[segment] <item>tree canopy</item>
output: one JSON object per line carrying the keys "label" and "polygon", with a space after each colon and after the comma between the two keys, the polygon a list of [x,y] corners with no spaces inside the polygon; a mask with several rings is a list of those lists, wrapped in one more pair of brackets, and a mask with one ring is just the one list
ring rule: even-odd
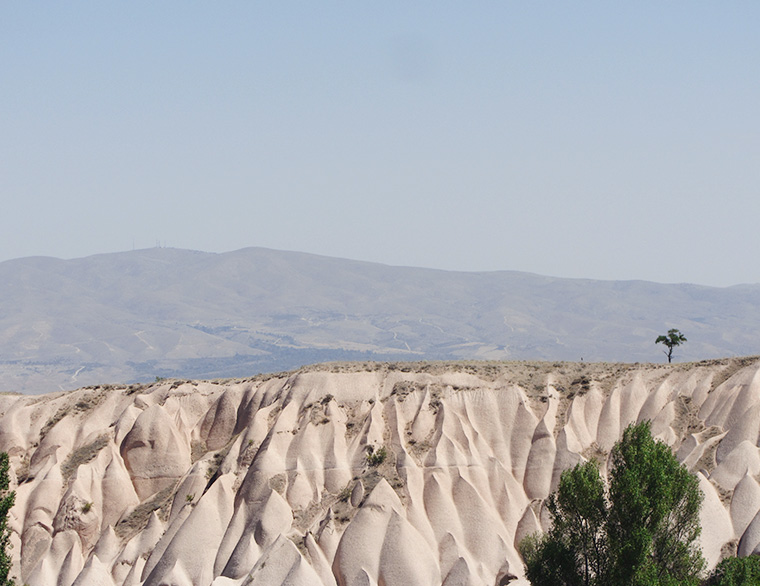
{"label": "tree canopy", "polygon": [[721,561],[705,584],[707,586],[755,586],[760,585],[760,557],[754,555],[742,558],[732,557]]}
{"label": "tree canopy", "polygon": [[608,489],[595,461],[582,463],[562,473],[558,489],[546,502],[553,526],[544,536],[530,536],[520,544],[528,578],[533,586],[669,586],[698,584],[705,564],[696,542],[700,533],[699,512],[703,497],[696,478],[680,465],[667,445],[652,438],[649,421],[626,428],[620,442],[612,450]]}
{"label": "tree canopy", "polygon": [[15,501],[15,492],[8,490],[9,486],[9,471],[10,467],[8,454],[4,452],[0,454],[0,586],[14,586],[14,580],[8,577],[11,567],[12,561],[8,550],[11,548],[10,540],[10,529],[8,526],[8,514]]}
{"label": "tree canopy", "polygon": [[661,335],[657,337],[655,343],[657,344],[662,343],[667,347],[667,351],[664,351],[670,364],[672,360],[673,349],[678,346],[687,341],[686,337],[677,329],[673,328],[668,331],[667,335]]}

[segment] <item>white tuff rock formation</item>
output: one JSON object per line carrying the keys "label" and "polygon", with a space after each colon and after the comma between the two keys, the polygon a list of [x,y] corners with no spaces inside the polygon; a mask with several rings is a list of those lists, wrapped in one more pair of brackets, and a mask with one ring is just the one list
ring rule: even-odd
{"label": "white tuff rock formation", "polygon": [[526,584],[516,544],[525,536],[547,525],[543,501],[557,485],[561,471],[591,456],[603,461],[627,424],[649,418],[654,431],[699,478],[704,494],[702,548],[711,567],[725,554],[760,552],[760,360],[731,359],[684,365],[504,363],[336,364],[310,367],[297,372],[229,382],[162,381],[152,385],[90,388],[41,396],[0,396],[0,450],[10,454],[17,499],[11,514],[14,574],[28,585],[219,586],[465,586]]}

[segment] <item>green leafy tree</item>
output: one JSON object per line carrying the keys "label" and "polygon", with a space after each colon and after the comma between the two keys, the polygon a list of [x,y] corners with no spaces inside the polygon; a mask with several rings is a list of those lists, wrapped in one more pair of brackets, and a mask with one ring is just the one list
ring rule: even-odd
{"label": "green leafy tree", "polygon": [[667,347],[667,351],[664,351],[670,364],[672,360],[673,349],[678,346],[687,341],[686,337],[677,329],[673,328],[668,331],[667,335],[661,335],[657,337],[655,343],[657,344],[662,343]]}
{"label": "green leafy tree", "polygon": [[12,562],[9,552],[11,546],[10,541],[10,529],[8,526],[8,514],[15,501],[15,492],[8,490],[9,486],[9,470],[10,468],[8,454],[4,452],[0,454],[0,586],[14,586],[14,580],[8,577]]}
{"label": "green leafy tree", "polygon": [[704,566],[704,561],[696,543],[700,532],[699,513],[703,497],[696,477],[677,461],[668,445],[652,439],[649,422],[626,428],[620,442],[613,448],[609,490],[610,506],[607,529],[610,547],[615,553],[610,569],[614,583],[635,585],[696,584]]}
{"label": "green leafy tree", "polygon": [[552,585],[579,585],[602,584],[601,578],[606,574],[608,565],[608,549],[604,530],[607,514],[607,504],[604,486],[596,461],[590,461],[576,466],[572,471],[567,471],[562,474],[557,492],[550,496],[546,504],[553,521],[551,530],[544,537],[530,536],[519,545],[526,565],[526,576],[535,586]]}
{"label": "green leafy tree", "polygon": [[667,445],[652,438],[649,422],[627,427],[612,453],[608,491],[594,461],[583,463],[562,474],[558,489],[546,502],[552,521],[552,528],[543,536],[531,536],[520,544],[528,579],[533,586],[697,586],[704,567],[704,561],[696,542],[700,532],[699,514],[702,498],[697,479],[679,464]]}
{"label": "green leafy tree", "polygon": [[760,585],[760,557],[754,555],[742,558],[735,557],[727,558],[720,562],[711,575],[709,579],[705,582],[705,586],[756,586]]}

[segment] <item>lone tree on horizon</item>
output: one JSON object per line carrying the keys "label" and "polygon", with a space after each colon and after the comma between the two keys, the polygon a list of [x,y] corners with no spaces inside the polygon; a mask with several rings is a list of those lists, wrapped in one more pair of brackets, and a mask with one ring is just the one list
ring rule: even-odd
{"label": "lone tree on horizon", "polygon": [[656,344],[661,343],[665,345],[668,349],[667,351],[663,351],[666,355],[668,359],[668,363],[672,363],[672,357],[673,349],[678,346],[687,341],[686,337],[677,329],[673,328],[668,331],[667,335],[662,335],[658,336],[655,342]]}

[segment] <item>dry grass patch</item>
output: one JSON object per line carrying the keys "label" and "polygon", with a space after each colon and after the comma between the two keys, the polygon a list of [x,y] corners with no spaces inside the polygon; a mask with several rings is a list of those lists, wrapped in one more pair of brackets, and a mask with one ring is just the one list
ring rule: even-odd
{"label": "dry grass patch", "polygon": [[[107,392],[114,388],[110,385],[96,387],[91,387],[93,392],[85,393],[74,402],[73,399],[59,408],[53,416],[45,423],[40,432],[40,442],[52,428],[69,414],[74,415],[82,413],[86,413],[101,403],[107,397]],[[80,391],[74,391],[75,394]]]}
{"label": "dry grass patch", "polygon": [[61,466],[61,473],[65,482],[68,482],[80,466],[93,460],[102,449],[108,445],[110,438],[107,434],[103,434],[91,442],[72,451]]}
{"label": "dry grass patch", "polygon": [[[717,464],[716,458],[716,454],[720,441],[709,442],[702,455],[692,469],[698,470],[703,469],[710,473],[716,468]],[[722,429],[717,426],[712,426],[699,433],[699,442],[706,445],[711,439],[724,433]]]}
{"label": "dry grass patch", "polygon": [[29,453],[25,453],[21,456],[19,464],[15,470],[16,474],[17,483],[19,486],[31,478],[29,476],[30,472],[30,457]]}
{"label": "dry grass patch", "polygon": [[154,511],[158,511],[159,518],[164,521],[168,519],[170,509],[177,483],[176,483],[158,492],[149,499],[139,505],[125,518],[118,522],[115,528],[116,535],[124,542],[126,542],[146,527],[151,515]]}
{"label": "dry grass patch", "polygon": [[287,475],[284,473],[280,473],[270,478],[268,482],[270,488],[275,491],[281,495],[284,495],[287,484]]}
{"label": "dry grass patch", "polygon": [[[755,363],[760,360],[760,356],[749,356],[751,357],[732,358],[698,362],[697,365],[714,366],[723,366],[722,370],[716,373],[711,383],[711,392],[737,373],[740,370]],[[694,363],[690,364],[693,368]]]}

